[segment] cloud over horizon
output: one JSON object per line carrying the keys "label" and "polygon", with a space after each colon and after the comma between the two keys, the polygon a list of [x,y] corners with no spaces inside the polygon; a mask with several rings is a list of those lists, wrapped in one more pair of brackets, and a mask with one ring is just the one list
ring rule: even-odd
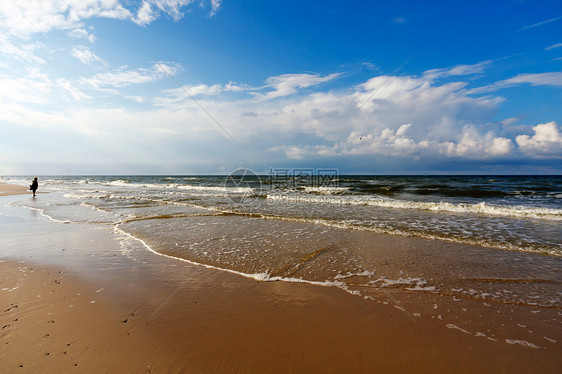
{"label": "cloud over horizon", "polygon": [[[305,64],[296,67],[281,65],[268,70],[274,59],[267,56],[254,66],[252,54],[243,57],[252,71],[246,76],[223,74],[215,69],[222,66],[218,60],[239,49],[222,45],[221,53],[206,55],[199,64],[212,66],[210,74],[202,77],[194,67],[194,56],[215,36],[207,33],[192,51],[181,54],[184,41],[159,51],[160,62],[133,48],[127,50],[125,41],[112,44],[119,34],[102,35],[97,20],[111,20],[111,28],[126,24],[126,34],[140,32],[147,36],[149,28],[179,27],[197,8],[206,20],[218,21],[216,14],[225,10],[221,0],[146,0],[130,1],[108,0],[61,1],[33,0],[26,2],[7,0],[0,4],[0,126],[6,137],[2,144],[2,159],[10,159],[10,165],[0,165],[0,174],[9,170],[24,173],[32,164],[23,156],[5,156],[26,146],[30,131],[34,134],[33,147],[44,156],[42,162],[60,166],[75,153],[84,155],[84,165],[94,165],[101,159],[107,167],[114,158],[125,168],[142,172],[164,169],[179,173],[191,170],[213,172],[226,166],[281,165],[328,163],[353,171],[355,162],[368,163],[383,160],[387,169],[409,163],[431,170],[434,165],[447,164],[454,171],[491,164],[544,165],[544,170],[561,170],[557,160],[562,159],[562,145],[559,112],[543,110],[540,115],[529,116],[513,102],[512,91],[525,89],[558,90],[562,87],[562,74],[553,58],[560,49],[556,39],[539,47],[551,64],[536,70],[507,70],[498,62],[512,57],[457,58],[451,67],[432,60],[403,73],[380,67],[382,60],[359,59],[350,64],[334,64],[315,69]],[[533,32],[558,25],[558,17],[522,28]],[[415,22],[415,17],[388,18],[392,27],[406,28]],[[52,139],[61,152],[53,152],[51,143],[42,139]]]}
{"label": "cloud over horizon", "polygon": [[[123,146],[133,156],[139,144],[151,143],[155,149],[184,138],[183,145],[189,149],[198,143],[204,144],[215,143],[209,150],[217,152],[221,147],[232,147],[229,140],[183,90],[198,98],[198,102],[215,117],[233,137],[260,158],[268,154],[284,154],[287,160],[386,156],[391,157],[407,157],[419,161],[445,157],[457,160],[485,160],[528,157],[539,159],[558,159],[562,157],[562,139],[556,122],[527,125],[528,133],[512,135],[505,133],[503,124],[492,120],[505,98],[498,96],[475,97],[465,89],[466,81],[440,83],[436,82],[437,70],[417,76],[376,76],[350,87],[326,88],[320,85],[332,81],[343,73],[321,74],[287,74],[268,78],[261,87],[233,83],[208,85],[204,84],[161,90],[146,99],[145,108],[139,111],[118,106],[104,110],[85,107],[54,112],[48,117],[21,107],[25,103],[47,104],[55,85],[64,88],[75,101],[91,99],[96,89],[126,97],[122,90],[132,85],[141,85],[167,78],[162,63],[170,74],[175,74],[182,68],[176,64],[161,62],[146,68],[121,67],[111,72],[101,73],[73,82],[62,80],[52,81],[37,72],[33,75],[33,92],[45,92],[41,97],[19,89],[22,95],[3,99],[14,102],[9,106],[18,108],[18,115],[4,118],[16,125],[25,123],[29,126],[69,128],[79,137],[86,136],[116,147],[129,136],[134,128],[136,142]],[[480,69],[462,68],[455,75],[479,73]],[[20,83],[3,80],[3,84],[26,86],[31,83],[29,79]],[[523,84],[530,80],[515,77],[510,84]]]}

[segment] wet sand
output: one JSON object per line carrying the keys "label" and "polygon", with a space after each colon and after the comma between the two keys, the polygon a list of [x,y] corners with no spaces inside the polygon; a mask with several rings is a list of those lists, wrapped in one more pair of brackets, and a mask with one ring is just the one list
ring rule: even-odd
{"label": "wet sand", "polygon": [[23,186],[16,185],[10,184],[0,183],[0,196],[18,195],[21,194],[32,194],[32,192],[27,188]]}
{"label": "wet sand", "polygon": [[[556,373],[562,365],[561,327],[544,322],[531,328],[510,324],[506,319],[528,320],[535,308],[508,304],[485,306],[481,301],[466,299],[457,301],[449,296],[389,289],[382,291],[379,302],[352,295],[338,288],[281,282],[262,282],[160,256],[143,249],[121,247],[108,227],[53,223],[35,211],[9,207],[0,208],[0,298],[0,372],[64,372],[74,369],[84,372],[410,372],[423,373],[465,372]],[[465,309],[490,324],[504,325],[501,333],[512,338],[495,341],[479,335],[482,321],[471,318],[457,322],[446,313],[454,307],[459,311]],[[534,347],[520,344],[534,334]],[[550,308],[554,316],[561,311]],[[3,197],[0,205],[10,200]],[[431,313],[435,304],[440,308]]]}

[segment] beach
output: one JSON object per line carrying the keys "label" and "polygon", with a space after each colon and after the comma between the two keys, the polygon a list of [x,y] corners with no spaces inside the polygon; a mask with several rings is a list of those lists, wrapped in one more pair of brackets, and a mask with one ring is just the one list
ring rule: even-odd
{"label": "beach", "polygon": [[[555,373],[562,366],[559,257],[543,254],[504,251],[475,245],[321,226],[323,239],[318,243],[318,235],[303,236],[291,247],[285,242],[262,236],[243,245],[258,250],[269,238],[279,254],[274,258],[256,254],[254,274],[260,274],[261,264],[276,268],[265,277],[250,276],[249,265],[241,265],[245,255],[227,255],[225,248],[236,248],[242,238],[278,230],[296,236],[320,229],[311,222],[286,222],[228,215],[213,215],[189,212],[158,220],[146,218],[107,224],[90,217],[91,225],[61,218],[43,206],[26,208],[31,196],[0,196],[1,336],[0,371],[5,372],[152,372],[408,372],[425,373],[468,372]],[[377,268],[378,274],[355,272],[358,264],[349,265],[349,272],[334,273],[323,261],[332,262],[344,253],[335,249],[330,257],[321,255],[330,248],[352,246],[358,250],[356,257]],[[193,257],[183,258],[179,239],[193,244]],[[183,227],[187,231],[178,239],[167,227]],[[0,191],[17,188],[2,184]],[[48,193],[35,199],[47,199]]]}
{"label": "beach", "polygon": [[10,184],[2,183],[0,183],[0,196],[6,196],[13,195],[26,194],[30,193],[28,189],[23,186]]}

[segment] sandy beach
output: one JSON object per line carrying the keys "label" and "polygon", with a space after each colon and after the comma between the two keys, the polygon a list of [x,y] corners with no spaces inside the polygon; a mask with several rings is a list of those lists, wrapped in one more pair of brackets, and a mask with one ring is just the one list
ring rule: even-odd
{"label": "sandy beach", "polygon": [[0,183],[0,196],[18,195],[21,194],[31,194],[29,188],[25,188],[24,186],[14,185],[12,184]]}
{"label": "sandy beach", "polygon": [[[264,282],[162,256],[146,250],[120,246],[112,229],[102,225],[62,224],[48,219],[38,211],[3,205],[0,209],[0,324],[0,372],[118,372],[123,373],[202,372],[292,372],[491,373],[556,373],[562,366],[562,329],[556,319],[562,312],[557,306],[540,307],[510,303],[489,303],[445,294],[387,289],[369,294],[369,299],[354,295],[339,288],[287,282]],[[387,235],[379,235],[378,245],[406,244],[422,248],[435,244],[425,240],[408,241]],[[437,264],[461,269],[476,262],[481,249],[473,247],[473,263],[456,264],[453,257],[443,256]],[[0,206],[14,199],[31,197],[2,196]],[[17,186],[0,185],[0,191],[17,191]],[[547,277],[540,282],[561,286]],[[418,258],[420,264],[428,259]]]}

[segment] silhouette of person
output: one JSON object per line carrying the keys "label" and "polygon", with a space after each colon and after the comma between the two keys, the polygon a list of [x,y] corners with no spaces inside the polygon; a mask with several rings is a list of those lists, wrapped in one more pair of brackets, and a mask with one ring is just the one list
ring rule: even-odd
{"label": "silhouette of person", "polygon": [[37,196],[36,195],[36,191],[38,188],[38,180],[36,176],[33,180],[32,184],[30,186],[30,191],[31,189],[33,193],[33,197]]}

